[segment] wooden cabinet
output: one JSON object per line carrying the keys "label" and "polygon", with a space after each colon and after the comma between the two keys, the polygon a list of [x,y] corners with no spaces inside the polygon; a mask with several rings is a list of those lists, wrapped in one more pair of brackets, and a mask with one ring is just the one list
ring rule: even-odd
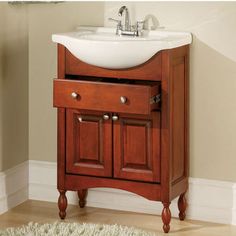
{"label": "wooden cabinet", "polygon": [[[83,111],[71,109],[66,109],[66,172],[72,174],[76,174],[96,176],[113,177],[119,179],[125,179],[152,182],[160,182],[160,112],[154,112],[149,116],[139,116],[121,115],[109,113],[97,113],[89,111]],[[112,121],[113,116],[118,120]]]}
{"label": "wooden cabinet", "polygon": [[132,68],[121,70],[110,70],[89,65],[77,59],[63,45],[58,45],[58,79],[54,80],[53,102],[58,111],[58,188],[60,195],[58,200],[59,214],[61,218],[65,219],[67,203],[66,191],[77,191],[80,207],[85,207],[86,201],[87,189],[97,187],[118,188],[138,194],[150,200],[159,201],[163,203],[162,219],[164,232],[168,232],[170,228],[171,213],[169,207],[172,199],[179,197],[178,203],[180,220],[184,220],[185,216],[186,204],[185,194],[188,188],[188,69],[189,47],[185,46],[173,49],[160,51],[148,61],[142,65]]}

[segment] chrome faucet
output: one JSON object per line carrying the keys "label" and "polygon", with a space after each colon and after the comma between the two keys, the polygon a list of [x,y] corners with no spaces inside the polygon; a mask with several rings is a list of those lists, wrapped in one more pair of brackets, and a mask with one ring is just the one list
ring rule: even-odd
{"label": "chrome faucet", "polygon": [[122,17],[124,11],[125,11],[125,15],[124,22],[125,22],[123,26],[122,25],[122,30],[126,31],[130,31],[131,27],[130,22],[129,10],[128,9],[126,6],[123,6],[119,9],[118,16]]}
{"label": "chrome faucet", "polygon": [[117,22],[116,34],[120,36],[122,35],[135,36],[141,36],[142,34],[143,29],[143,25],[145,21],[137,21],[135,25],[131,25],[130,21],[130,17],[128,8],[125,6],[123,6],[119,9],[118,16],[122,17],[125,12],[124,19],[124,23],[122,26],[122,20],[118,20],[111,18],[108,19],[115,22]]}

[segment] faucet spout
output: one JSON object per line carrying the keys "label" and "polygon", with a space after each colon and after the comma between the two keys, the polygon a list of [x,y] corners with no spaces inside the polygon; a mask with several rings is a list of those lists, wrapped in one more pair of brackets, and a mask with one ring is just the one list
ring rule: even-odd
{"label": "faucet spout", "polygon": [[[116,33],[116,35],[122,36],[123,35],[130,36],[134,36],[134,37],[143,35],[142,34],[143,26],[144,21],[137,21],[135,25],[131,25],[129,11],[127,7],[126,6],[122,6],[119,10],[118,12],[118,16],[123,17],[123,19],[118,19],[118,20],[111,18],[108,19],[111,20],[115,22],[117,22]],[[124,14],[124,18],[123,16]]]}
{"label": "faucet spout", "polygon": [[118,15],[121,16],[122,16],[123,12],[127,7],[126,6],[122,6],[119,10]]}
{"label": "faucet spout", "polygon": [[123,15],[123,12],[125,12],[125,20],[124,29],[125,31],[129,31],[130,29],[130,20],[129,11],[127,7],[126,6],[122,6],[119,10],[118,15],[121,16]]}

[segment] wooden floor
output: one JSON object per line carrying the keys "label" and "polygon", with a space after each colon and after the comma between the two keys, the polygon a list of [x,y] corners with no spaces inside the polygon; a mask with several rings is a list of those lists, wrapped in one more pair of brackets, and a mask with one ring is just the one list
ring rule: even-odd
{"label": "wooden floor", "polygon": [[[162,232],[162,222],[160,216],[120,211],[111,210],[88,207],[81,209],[76,206],[69,206],[67,212],[67,217],[66,222],[79,222],[113,224],[118,224],[137,227],[149,231],[154,231],[160,235],[167,235]],[[29,200],[4,214],[0,215],[0,228],[3,228],[13,226],[19,226],[23,224],[27,224],[29,222],[37,222],[41,223],[54,222],[59,220],[58,215],[58,211],[56,203],[43,202],[39,201],[31,201]],[[171,222],[171,232],[168,234],[172,236],[177,236],[181,235],[185,236],[236,236],[236,226],[216,224],[204,222],[187,220],[187,221],[182,222],[174,218]]]}

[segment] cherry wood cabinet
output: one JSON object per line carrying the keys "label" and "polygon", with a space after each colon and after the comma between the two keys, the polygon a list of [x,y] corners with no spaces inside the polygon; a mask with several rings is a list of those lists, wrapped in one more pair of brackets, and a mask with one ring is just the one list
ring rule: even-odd
{"label": "cherry wood cabinet", "polygon": [[67,200],[66,191],[77,191],[80,207],[84,207],[86,203],[87,189],[98,187],[118,188],[132,192],[154,201],[161,201],[163,205],[162,218],[164,232],[169,232],[170,228],[171,214],[169,206],[174,198],[179,197],[178,201],[179,215],[180,220],[184,220],[187,205],[185,194],[188,188],[188,167],[189,163],[188,145],[189,141],[188,130],[188,93],[189,47],[185,46],[173,49],[160,51],[147,62],[137,67],[120,70],[110,70],[89,65],[77,59],[63,46],[58,43],[58,78],[54,80],[53,99],[54,107],[58,107],[58,172],[58,181],[57,186],[60,194],[58,200],[59,214],[62,220],[66,217]]}

